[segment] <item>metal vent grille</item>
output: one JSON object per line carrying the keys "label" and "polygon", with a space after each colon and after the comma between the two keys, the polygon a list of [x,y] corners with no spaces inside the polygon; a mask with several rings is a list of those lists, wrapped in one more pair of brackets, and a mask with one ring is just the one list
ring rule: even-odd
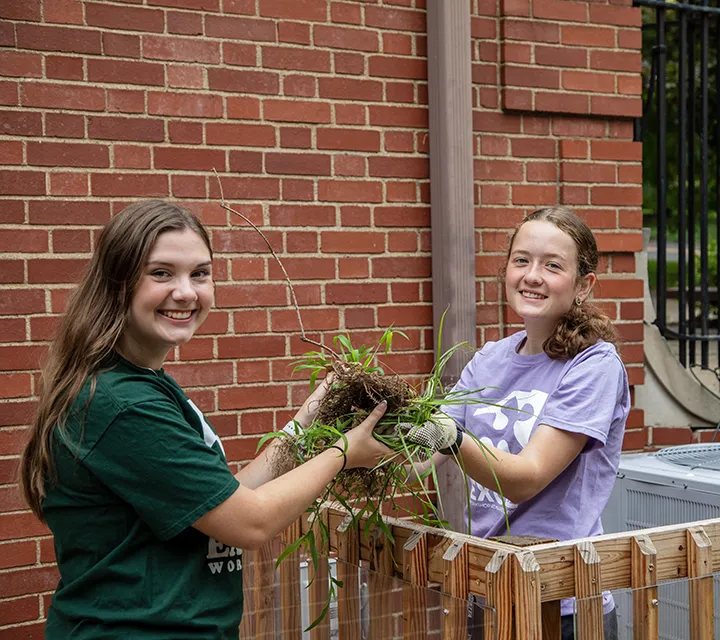
{"label": "metal vent grille", "polygon": [[665,448],[657,452],[655,456],[663,461],[687,467],[708,469],[720,471],[720,443],[715,444],[696,444],[676,446]]}

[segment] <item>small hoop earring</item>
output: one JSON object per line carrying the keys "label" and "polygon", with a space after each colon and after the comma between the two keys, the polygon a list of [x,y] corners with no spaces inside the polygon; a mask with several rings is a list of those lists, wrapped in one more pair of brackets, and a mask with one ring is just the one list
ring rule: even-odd
{"label": "small hoop earring", "polygon": [[575,298],[575,303],[577,306],[581,306],[583,302],[583,301],[579,296]]}

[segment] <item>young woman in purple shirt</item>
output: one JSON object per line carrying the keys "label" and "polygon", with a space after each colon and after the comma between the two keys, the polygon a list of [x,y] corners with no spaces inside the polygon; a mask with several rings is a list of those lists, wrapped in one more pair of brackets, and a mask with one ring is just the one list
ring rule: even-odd
{"label": "young woman in purple shirt", "polygon": [[[598,256],[596,241],[589,227],[574,213],[563,206],[536,210],[520,224],[511,239],[503,275],[508,304],[524,322],[524,330],[498,341],[485,344],[466,367],[455,389],[479,389],[492,404],[444,407],[447,417],[442,419],[441,453],[434,454],[437,465],[453,458],[447,454],[459,451],[471,482],[470,518],[472,534],[481,538],[506,534],[505,509],[513,535],[531,535],[566,540],[602,534],[600,518],[614,484],[630,402],[627,374],[615,348],[616,334],[610,320],[588,301],[595,285]],[[612,597],[607,592],[604,597],[606,638],[617,638],[617,624]],[[562,601],[563,640],[573,638],[573,600]],[[485,454],[472,437],[463,437],[463,430],[473,434],[491,451],[492,457]],[[495,473],[505,499],[498,494]]]}

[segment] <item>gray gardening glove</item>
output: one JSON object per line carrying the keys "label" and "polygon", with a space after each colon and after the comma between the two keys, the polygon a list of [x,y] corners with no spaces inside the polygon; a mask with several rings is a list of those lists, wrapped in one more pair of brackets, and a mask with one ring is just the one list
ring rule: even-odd
{"label": "gray gardening glove", "polygon": [[410,423],[401,423],[394,425],[393,432],[386,435],[398,435],[400,432],[406,441],[426,447],[433,453],[438,452],[448,455],[457,454],[462,440],[462,431],[451,417],[436,414],[432,419],[425,422],[421,425],[417,425]]}

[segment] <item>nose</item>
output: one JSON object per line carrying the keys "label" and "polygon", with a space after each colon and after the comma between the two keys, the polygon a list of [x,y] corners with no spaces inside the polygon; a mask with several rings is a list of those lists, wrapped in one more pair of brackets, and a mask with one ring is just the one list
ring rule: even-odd
{"label": "nose", "polygon": [[525,273],[525,278],[529,283],[538,284],[542,282],[542,274],[541,265],[532,262]]}
{"label": "nose", "polygon": [[172,293],[173,300],[180,302],[194,302],[198,297],[190,278],[186,277],[179,277],[177,281]]}

